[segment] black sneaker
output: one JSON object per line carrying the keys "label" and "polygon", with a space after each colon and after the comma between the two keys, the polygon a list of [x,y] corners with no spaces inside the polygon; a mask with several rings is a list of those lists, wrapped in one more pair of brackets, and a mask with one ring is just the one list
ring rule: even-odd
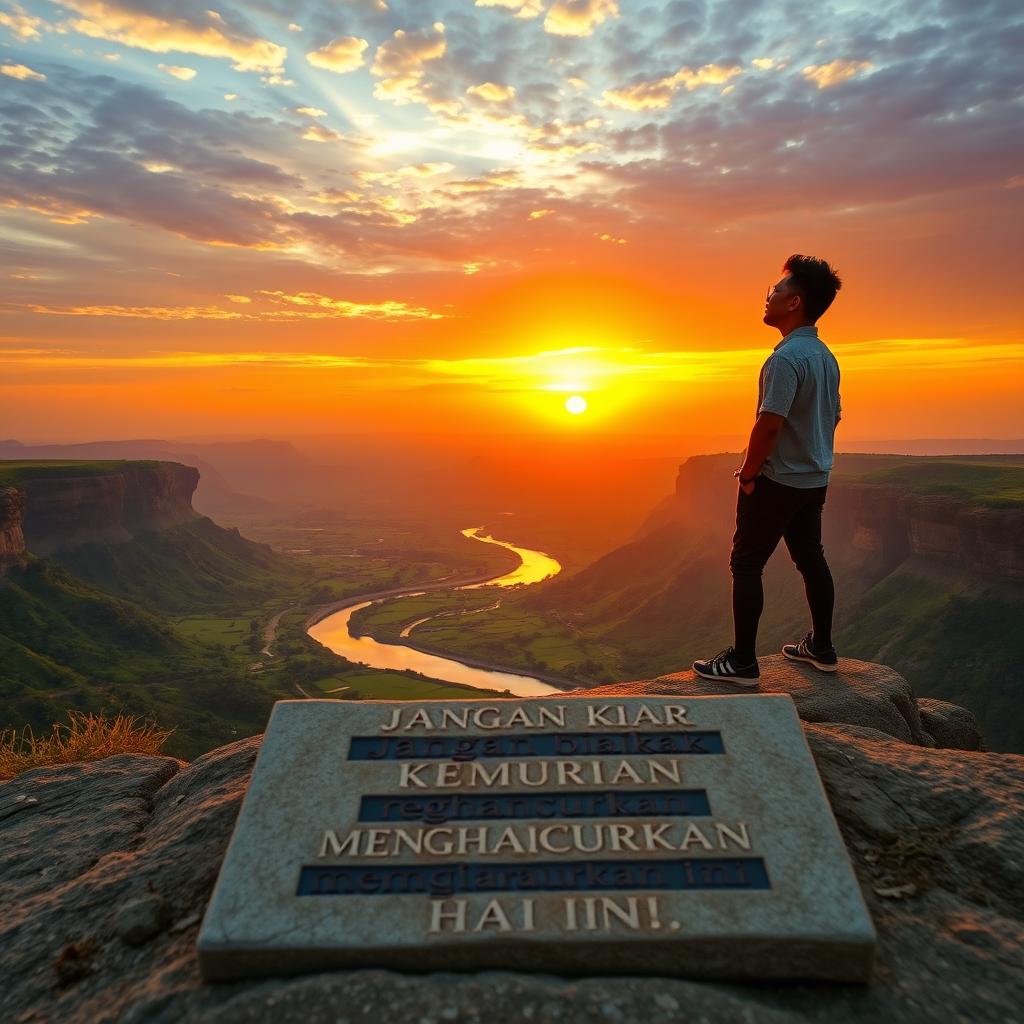
{"label": "black sneaker", "polygon": [[809,631],[799,643],[782,645],[782,653],[789,659],[808,663],[820,670],[826,672],[837,672],[838,659],[834,646],[830,646],[826,651],[821,651],[812,647],[812,641],[813,633]]}
{"label": "black sneaker", "polygon": [[736,657],[736,653],[733,647],[728,647],[707,661],[694,661],[692,667],[694,672],[701,677],[714,680],[734,683],[746,687],[755,688],[759,686],[759,668],[756,658],[747,664],[741,664]]}

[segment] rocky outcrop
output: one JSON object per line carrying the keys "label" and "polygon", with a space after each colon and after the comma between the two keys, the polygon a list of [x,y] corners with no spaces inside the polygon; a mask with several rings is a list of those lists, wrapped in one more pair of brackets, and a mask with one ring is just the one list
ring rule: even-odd
{"label": "rocky outcrop", "polygon": [[[200,476],[196,469],[174,463],[127,463],[106,473],[75,475],[74,465],[67,467],[66,475],[47,474],[22,479],[13,487],[0,490],[0,561],[5,543],[16,546],[18,537],[22,537],[22,549],[37,555],[47,555],[57,550],[92,541],[116,543],[129,540],[141,531],[160,529],[198,517],[190,502]],[[4,491],[13,491],[15,496],[4,503]]]}
{"label": "rocky outcrop", "polygon": [[917,703],[923,730],[934,739],[936,746],[942,748],[969,750],[983,750],[982,737],[977,720],[971,712],[957,705],[945,701],[927,698],[918,698]]}
{"label": "rocky outcrop", "polygon": [[[126,1024],[346,1022],[558,1022],[701,1021],[757,1024],[960,1020],[996,1024],[1017,1020],[1024,995],[1024,758],[1014,755],[942,750],[929,746],[925,726],[937,709],[912,708],[898,676],[882,666],[843,663],[836,676],[804,676],[801,665],[780,666],[770,674],[772,688],[790,688],[806,720],[806,734],[879,933],[878,963],[872,985],[710,984],[676,978],[588,977],[571,979],[506,972],[406,975],[380,970],[342,971],[228,984],[204,984],[196,968],[195,939],[259,747],[258,736],[211,752],[188,766],[169,758],[124,755],[95,763],[38,769],[0,787],[0,957],[7,1019],[17,1022],[56,1020],[80,1024],[120,1020]],[[586,693],[698,693],[682,673]],[[916,736],[917,742],[895,740],[885,729]]]}
{"label": "rocky outcrop", "polygon": [[854,726],[920,746],[979,751],[983,743],[977,721],[968,710],[942,701],[917,698],[907,680],[888,666],[841,657],[837,673],[826,675],[814,668],[777,654],[759,658],[760,679],[758,690],[745,691],[733,684],[705,679],[688,670],[651,679],[572,691],[573,696],[629,695],[638,697],[645,694],[695,696],[744,693],[787,693],[793,698],[799,716],[804,722]]}
{"label": "rocky outcrop", "polygon": [[25,541],[22,527],[24,504],[24,496],[16,487],[0,487],[0,572],[21,559],[25,551]]}

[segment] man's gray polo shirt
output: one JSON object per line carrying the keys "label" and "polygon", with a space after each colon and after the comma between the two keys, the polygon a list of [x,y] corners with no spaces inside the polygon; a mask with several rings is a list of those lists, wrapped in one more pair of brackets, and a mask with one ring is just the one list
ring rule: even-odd
{"label": "man's gray polo shirt", "polygon": [[840,373],[836,358],[819,338],[816,326],[804,326],[796,329],[782,339],[765,362],[760,373],[757,415],[763,412],[774,413],[785,417],[775,448],[762,466],[761,473],[780,484],[801,488],[813,488],[827,485],[833,464],[833,444],[835,428],[841,417],[839,389]]}

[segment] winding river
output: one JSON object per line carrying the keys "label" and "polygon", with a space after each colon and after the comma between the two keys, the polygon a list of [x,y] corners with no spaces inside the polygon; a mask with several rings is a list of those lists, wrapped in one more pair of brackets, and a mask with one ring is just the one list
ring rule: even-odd
{"label": "winding river", "polygon": [[[337,609],[308,627],[308,634],[327,648],[354,663],[360,662],[377,669],[413,670],[432,678],[490,690],[507,690],[516,696],[538,696],[560,692],[559,688],[534,677],[477,667],[402,645],[381,643],[368,636],[352,636],[349,622],[356,612],[381,600],[404,596],[415,596],[431,590],[448,589],[474,589],[485,586],[510,587],[533,584],[558,573],[562,568],[556,560],[541,552],[519,547],[485,534],[482,527],[471,527],[460,531],[467,537],[486,543],[502,546],[520,556],[520,565],[505,575],[482,581],[474,581],[454,586],[438,580],[436,584],[395,591],[373,599],[361,599]],[[432,617],[410,624],[401,634],[407,638],[414,628]]]}

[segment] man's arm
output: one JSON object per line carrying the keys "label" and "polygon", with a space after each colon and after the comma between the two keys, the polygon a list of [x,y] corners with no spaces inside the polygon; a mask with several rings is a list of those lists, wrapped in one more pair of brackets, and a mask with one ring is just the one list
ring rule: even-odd
{"label": "man's arm", "polygon": [[761,412],[752,429],[746,452],[746,457],[740,471],[740,476],[748,480],[757,475],[766,459],[773,451],[785,417],[774,413]]}

